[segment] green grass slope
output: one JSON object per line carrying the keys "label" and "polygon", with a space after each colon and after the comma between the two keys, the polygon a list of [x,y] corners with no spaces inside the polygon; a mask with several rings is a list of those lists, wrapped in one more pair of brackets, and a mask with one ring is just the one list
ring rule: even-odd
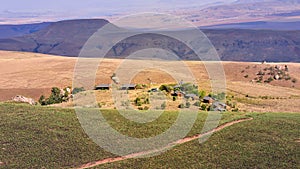
{"label": "green grass slope", "polygon": [[198,140],[197,140],[180,145],[158,156],[142,159],[131,159],[114,163],[102,165],[94,168],[268,168],[268,169],[272,168],[276,169],[281,168],[300,168],[300,143],[298,142],[300,138],[300,114],[267,113],[263,114],[251,114],[254,116],[254,120],[234,125],[214,134],[209,140],[203,144],[199,144]]}
{"label": "green grass slope", "polygon": [[[224,113],[223,117],[220,124],[247,117],[254,117],[254,120],[236,124],[214,134],[209,140],[203,144],[199,144],[197,140],[177,146],[163,154],[154,157],[142,159],[132,159],[96,167],[98,168],[213,168],[297,168],[300,164],[299,154],[300,152],[298,140],[300,136],[300,114],[267,113],[263,114],[233,113]],[[67,109],[44,107],[36,107],[20,104],[0,104],[0,163],[0,168],[74,168],[79,167],[83,164],[111,157],[115,157],[115,155],[105,151],[90,140],[81,127],[73,109]],[[167,112],[161,115],[159,119],[145,125],[134,123],[127,120],[117,112],[112,110],[104,110],[103,115],[111,125],[122,133],[130,136],[139,137],[148,137],[162,132],[172,125],[177,116],[177,112]],[[188,135],[191,136],[200,133],[206,117],[207,113],[199,113],[194,126]]]}

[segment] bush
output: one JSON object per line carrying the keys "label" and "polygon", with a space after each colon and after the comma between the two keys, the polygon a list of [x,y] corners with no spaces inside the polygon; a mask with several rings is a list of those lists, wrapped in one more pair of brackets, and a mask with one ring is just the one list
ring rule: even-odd
{"label": "bush", "polygon": [[186,108],[190,108],[191,104],[190,102],[186,102]]}
{"label": "bush", "polygon": [[61,90],[59,88],[55,87],[53,87],[51,91],[51,94],[47,100],[43,94],[39,99],[39,103],[42,105],[48,105],[61,103],[65,101],[68,101],[69,99],[69,94],[66,87],[64,90],[64,94],[61,94]]}
{"label": "bush", "polygon": [[206,95],[206,91],[202,91],[204,90],[200,91],[199,92],[199,98],[201,99],[205,97]]}
{"label": "bush", "polygon": [[142,84],[137,84],[136,87],[136,89],[143,89],[144,88]]}
{"label": "bush", "polygon": [[179,106],[178,104],[178,108],[182,108],[181,109],[185,108],[185,106],[182,102]]}
{"label": "bush", "polygon": [[173,101],[176,101],[176,97],[174,95],[173,97]]}
{"label": "bush", "polygon": [[141,106],[142,105],[141,98],[137,97],[134,101],[136,106]]}
{"label": "bush", "polygon": [[48,105],[53,104],[62,103],[63,101],[60,89],[56,87],[53,87],[51,91],[51,94],[49,98],[47,99],[46,100],[46,104]]}
{"label": "bush", "polygon": [[41,95],[38,102],[42,105],[46,105],[46,100],[44,99],[46,99],[44,95]]}
{"label": "bush", "polygon": [[297,79],[293,78],[295,79],[292,79],[292,82],[295,83],[297,82]]}
{"label": "bush", "polygon": [[163,102],[161,105],[161,109],[165,109],[167,105],[166,106],[166,102]]}
{"label": "bush", "polygon": [[193,105],[199,107],[200,107],[201,104],[200,101],[196,101]]}
{"label": "bush", "polygon": [[207,109],[207,105],[206,104],[202,104],[201,106],[201,110],[202,110],[206,111]]}
{"label": "bush", "polygon": [[79,87],[81,88],[76,87],[72,90],[72,94],[75,94],[85,91],[84,87]]}
{"label": "bush", "polygon": [[268,79],[263,82],[268,83],[269,83],[273,81],[274,80],[273,77],[269,77]]}
{"label": "bush", "polygon": [[173,89],[171,86],[165,85],[164,84],[160,86],[159,89],[159,90],[163,91],[167,91],[165,92],[170,93]]}

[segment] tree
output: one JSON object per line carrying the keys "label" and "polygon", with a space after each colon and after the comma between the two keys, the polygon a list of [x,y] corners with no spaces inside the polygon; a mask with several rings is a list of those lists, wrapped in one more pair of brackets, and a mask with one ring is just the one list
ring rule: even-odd
{"label": "tree", "polygon": [[199,92],[199,98],[202,99],[206,96],[206,91],[202,91],[204,90],[200,91]]}
{"label": "tree", "polygon": [[163,85],[165,84],[162,85],[158,88],[162,91],[167,91],[165,92],[170,93],[172,91],[172,87],[171,87],[167,85]]}
{"label": "tree", "polygon": [[142,104],[141,100],[138,96],[134,101],[136,106],[141,106]]}
{"label": "tree", "polygon": [[201,106],[201,110],[202,110],[206,111],[207,109],[207,105],[206,104],[202,104]]}
{"label": "tree", "polygon": [[47,100],[46,98],[46,103],[47,105],[52,104],[62,103],[63,101],[60,89],[56,87],[53,87],[51,91],[51,94],[49,98]]}
{"label": "tree", "polygon": [[42,105],[46,105],[46,100],[44,99],[46,99],[44,95],[41,95],[39,99],[39,103]]}

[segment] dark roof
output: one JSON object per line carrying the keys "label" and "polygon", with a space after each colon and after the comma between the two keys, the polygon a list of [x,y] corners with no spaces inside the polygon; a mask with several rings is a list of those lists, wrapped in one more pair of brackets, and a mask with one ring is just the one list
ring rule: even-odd
{"label": "dark roof", "polygon": [[181,86],[182,85],[177,85],[172,88],[180,88]]}
{"label": "dark roof", "polygon": [[206,96],[202,99],[205,100],[214,100],[214,98],[207,96]]}
{"label": "dark roof", "polygon": [[186,94],[185,97],[197,97],[197,95],[195,94]]}
{"label": "dark roof", "polygon": [[134,84],[126,84],[122,85],[122,88],[135,88],[137,86]]}
{"label": "dark roof", "polygon": [[226,107],[226,104],[221,102],[214,102],[213,105],[217,106],[221,106]]}
{"label": "dark roof", "polygon": [[97,88],[109,88],[110,86],[110,84],[100,84],[95,87]]}

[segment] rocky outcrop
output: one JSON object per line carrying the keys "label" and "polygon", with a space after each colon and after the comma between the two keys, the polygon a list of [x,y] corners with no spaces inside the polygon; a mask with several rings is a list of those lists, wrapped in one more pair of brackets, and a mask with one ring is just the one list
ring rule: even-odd
{"label": "rocky outcrop", "polygon": [[13,96],[12,101],[19,103],[27,103],[31,105],[35,105],[37,103],[33,100],[35,99],[25,97],[20,95],[18,95],[14,97]]}

